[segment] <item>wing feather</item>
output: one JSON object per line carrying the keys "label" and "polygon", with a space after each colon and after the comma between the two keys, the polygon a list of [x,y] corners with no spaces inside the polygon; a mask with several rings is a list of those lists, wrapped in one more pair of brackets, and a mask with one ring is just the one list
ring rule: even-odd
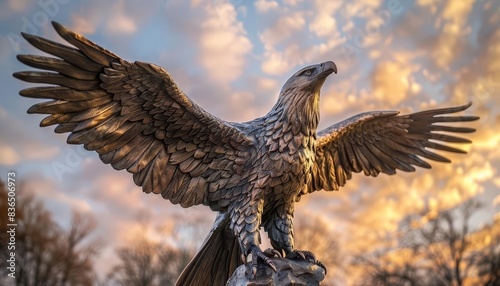
{"label": "wing feather", "polygon": [[62,59],[80,69],[93,72],[101,72],[103,66],[93,61],[86,57],[78,50],[37,36],[28,34],[26,33],[22,33],[22,36],[31,44],[42,51],[46,52]]}
{"label": "wing feather", "polygon": [[65,122],[68,122],[72,117],[72,113],[67,113],[65,114],[53,114],[46,117],[41,121],[40,126],[40,127],[44,127],[57,124],[61,124]]}
{"label": "wing feather", "polygon": [[[357,115],[318,132],[316,163],[313,173],[313,188],[307,188],[309,192],[322,189],[329,190],[337,190],[351,178],[353,172],[358,173],[362,171],[366,176],[376,176],[380,173],[395,174],[397,170],[409,172],[415,171],[415,166],[431,169],[431,165],[421,158],[441,162],[451,162],[445,156],[435,153],[435,150],[456,153],[466,153],[466,151],[447,144],[448,143],[469,144],[471,140],[454,135],[458,134],[475,132],[475,129],[468,127],[440,125],[434,123],[457,123],[473,121],[480,118],[473,116],[449,116],[449,114],[466,110],[472,103],[461,106],[429,110],[401,116],[398,112],[392,111],[368,112]],[[454,133],[449,135],[441,132]]]}
{"label": "wing feather", "polygon": [[60,59],[34,55],[18,55],[17,58],[19,61],[29,66],[36,68],[54,71],[59,73],[76,79],[87,80],[96,80],[96,73],[80,69],[74,69],[72,65]]}
{"label": "wing feather", "polygon": [[[209,114],[187,97],[177,86],[169,74],[162,67],[142,62],[127,62],[116,55],[57,23],[52,24],[61,37],[75,47],[71,47],[39,37],[23,33],[24,38],[37,48],[53,56],[19,55],[18,59],[26,65],[46,71],[32,71],[18,72],[13,75],[26,82],[47,84],[52,86],[29,87],[19,92],[21,96],[51,100],[31,106],[27,112],[49,114],[41,121],[41,126],[57,125],[55,131],[59,133],[70,132],[66,142],[72,144],[83,144],[86,149],[98,152],[101,160],[119,170],[124,169],[133,174],[134,182],[143,188],[143,192],[160,194],[165,198],[184,207],[200,204],[204,204],[217,209],[222,205],[226,205],[232,189],[241,189],[241,185],[247,183],[241,172],[254,142],[234,125]],[[222,203],[213,198],[225,198]],[[209,197],[209,188],[212,193]]]}
{"label": "wing feather", "polygon": [[16,77],[24,81],[34,83],[41,83],[52,84],[67,87],[73,89],[82,91],[95,89],[99,87],[99,80],[85,80],[77,79],[65,76],[58,73],[48,72],[32,72],[26,71],[24,72],[17,72]]}
{"label": "wing feather", "polygon": [[60,124],[54,129],[55,133],[65,133],[70,132],[77,127],[78,123],[64,123]]}

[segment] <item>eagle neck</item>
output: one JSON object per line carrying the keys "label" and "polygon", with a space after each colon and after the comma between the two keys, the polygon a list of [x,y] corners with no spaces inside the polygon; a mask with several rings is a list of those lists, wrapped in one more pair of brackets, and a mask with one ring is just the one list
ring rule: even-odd
{"label": "eagle neck", "polygon": [[299,131],[306,136],[316,136],[316,132],[320,118],[319,115],[319,91],[312,93],[313,92],[297,91],[289,91],[285,94],[280,94],[278,101],[273,109],[275,115],[279,118],[276,123],[279,124],[283,124],[283,130],[291,129],[296,130],[295,134]]}

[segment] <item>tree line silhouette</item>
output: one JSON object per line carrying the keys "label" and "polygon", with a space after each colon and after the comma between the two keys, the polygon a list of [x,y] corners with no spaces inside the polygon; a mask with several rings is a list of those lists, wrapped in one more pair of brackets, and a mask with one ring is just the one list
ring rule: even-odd
{"label": "tree line silhouette", "polygon": [[[362,266],[366,271],[362,281],[370,285],[457,285],[500,285],[500,220],[496,220],[491,224],[476,230],[471,226],[471,218],[484,206],[473,200],[469,200],[454,208],[437,212],[426,209],[421,214],[409,216],[402,221],[399,231],[395,235],[398,239],[398,245],[378,250],[372,253],[355,256],[353,263]],[[396,257],[399,259],[387,259],[390,257]]]}
{"label": "tree line silhouette", "polygon": [[[419,214],[409,216],[402,221],[398,230],[394,235],[398,242],[370,253],[345,253],[338,241],[335,231],[324,217],[316,216],[298,217],[295,222],[297,243],[301,248],[313,251],[329,270],[323,285],[335,285],[342,276],[352,275],[354,269],[362,269],[362,275],[348,280],[360,285],[500,285],[500,219],[475,230],[472,226],[471,219],[482,207],[480,203],[470,200],[454,208],[437,212],[428,209]],[[7,227],[7,190],[4,183],[0,181],[0,285],[135,285],[140,286],[173,285],[182,270],[194,254],[198,246],[197,241],[204,238],[197,233],[190,243],[178,235],[187,229],[193,233],[199,228],[195,221],[176,223],[173,230],[165,232],[170,241],[155,241],[144,235],[139,235],[124,246],[116,249],[119,261],[104,279],[99,280],[93,266],[104,243],[92,237],[96,226],[95,220],[87,214],[73,212],[70,228],[64,228],[57,224],[52,215],[38,199],[25,190],[21,184],[17,193],[16,218],[16,280],[7,277],[8,242]]]}

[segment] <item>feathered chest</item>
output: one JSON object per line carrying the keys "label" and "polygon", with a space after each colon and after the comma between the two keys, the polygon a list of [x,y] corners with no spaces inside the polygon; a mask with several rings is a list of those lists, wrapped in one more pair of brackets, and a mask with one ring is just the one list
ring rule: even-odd
{"label": "feathered chest", "polygon": [[299,112],[278,107],[273,109],[268,115],[258,120],[258,124],[252,124],[253,127],[249,134],[255,136],[255,142],[259,142],[255,154],[251,160],[255,167],[254,171],[258,172],[258,176],[252,176],[259,179],[258,188],[264,189],[269,193],[275,192],[277,196],[286,193],[286,197],[293,197],[293,193],[299,193],[310,178],[311,168],[315,161],[316,135],[316,126],[311,117]]}
{"label": "feathered chest", "polygon": [[313,164],[315,159],[314,146],[315,148],[315,140],[314,136],[307,136],[300,133],[295,135],[291,132],[287,132],[280,135],[275,135],[266,137],[257,157],[259,162],[257,164],[261,176],[265,177],[265,183],[263,187],[269,191],[278,192],[282,195],[291,195],[291,193],[299,193],[304,184],[306,184]]}

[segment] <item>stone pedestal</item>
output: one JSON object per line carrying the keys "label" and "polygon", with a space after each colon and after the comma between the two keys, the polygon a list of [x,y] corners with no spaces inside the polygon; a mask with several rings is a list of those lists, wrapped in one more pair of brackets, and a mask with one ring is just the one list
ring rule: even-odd
{"label": "stone pedestal", "polygon": [[228,281],[227,286],[303,286],[301,285],[314,286],[321,285],[321,281],[325,278],[325,270],[317,265],[309,261],[297,261],[281,258],[271,258],[277,269],[276,273],[270,268],[261,264],[260,263],[255,277],[254,279],[246,265],[242,265],[236,269],[236,270]]}

